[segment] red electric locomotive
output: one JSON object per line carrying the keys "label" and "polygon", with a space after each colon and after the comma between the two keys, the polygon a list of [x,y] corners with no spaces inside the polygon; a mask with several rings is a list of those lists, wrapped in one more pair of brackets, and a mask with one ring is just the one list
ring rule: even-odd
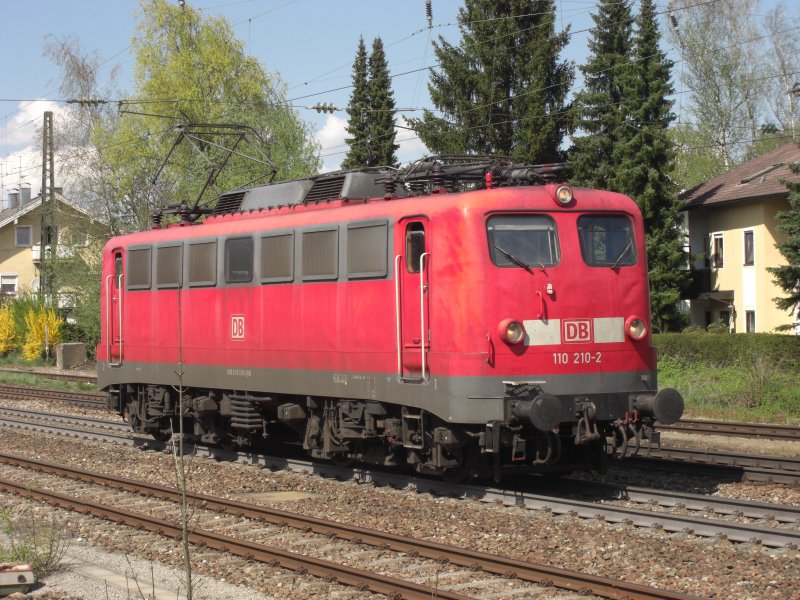
{"label": "red electric locomotive", "polygon": [[500,476],[508,470],[549,471],[604,467],[608,455],[625,453],[629,441],[655,440],[654,421],[670,424],[680,418],[684,401],[674,389],[657,390],[655,353],[651,343],[646,259],[641,216],[634,202],[620,194],[555,184],[554,169],[477,160],[436,158],[423,160],[398,173],[378,170],[343,172],[240,190],[222,195],[207,218],[183,209],[180,223],[110,239],[104,250],[102,284],[102,336],[97,351],[99,385],[109,393],[109,407],[126,417],[134,431],[164,438],[176,430],[181,385],[185,432],[198,442],[236,447],[290,436],[314,457],[387,465],[408,464],[425,473]]}

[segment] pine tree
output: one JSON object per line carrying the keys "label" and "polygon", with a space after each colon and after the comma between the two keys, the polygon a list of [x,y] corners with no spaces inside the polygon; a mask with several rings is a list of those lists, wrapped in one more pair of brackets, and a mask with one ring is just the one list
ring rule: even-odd
{"label": "pine tree", "polygon": [[[785,235],[785,240],[777,245],[778,249],[786,260],[787,264],[776,267],[768,267],[768,271],[772,274],[775,282],[787,296],[774,298],[777,307],[782,310],[792,311],[795,321],[793,328],[797,332],[800,325],[800,183],[794,182],[787,182],[789,193],[788,200],[791,208],[778,214],[779,231]],[[800,165],[794,163],[791,167],[793,174],[800,175]]]}
{"label": "pine tree", "polygon": [[596,26],[592,29],[589,44],[590,55],[586,65],[579,67],[585,78],[585,88],[576,95],[573,105],[573,126],[581,131],[583,135],[574,137],[570,157],[575,183],[591,187],[609,190],[619,171],[618,157],[614,155],[620,143],[624,143],[631,134],[626,126],[630,116],[625,96],[633,76],[631,72],[632,32],[633,18],[628,0],[601,0],[598,5],[598,13],[591,16]]}
{"label": "pine tree", "polygon": [[680,215],[681,204],[677,196],[677,188],[671,175],[674,167],[674,152],[666,130],[675,117],[671,112],[673,102],[668,98],[673,92],[671,81],[672,63],[659,46],[660,37],[653,0],[641,0],[636,32],[633,39],[634,52],[632,65],[624,70],[620,79],[623,91],[622,104],[626,118],[611,154],[612,167],[608,187],[626,194],[635,200],[643,216],[650,280],[651,306],[654,327],[660,331],[679,329],[685,322],[676,307],[681,293],[690,283],[690,275],[687,269],[688,259],[684,249]]}
{"label": "pine tree", "polygon": [[360,37],[357,51],[353,66],[352,81],[353,89],[347,109],[348,119],[348,125],[346,129],[350,137],[345,140],[350,148],[341,166],[345,169],[365,167],[370,161],[369,125],[368,121],[369,95],[367,55],[363,37]]}
{"label": "pine tree", "polygon": [[368,115],[370,154],[367,166],[395,166],[397,162],[395,152],[399,146],[395,142],[396,133],[394,115],[395,106],[387,62],[381,37],[374,39],[368,62],[369,72],[369,111]]}
{"label": "pine tree", "polygon": [[559,147],[564,136],[567,122],[565,100],[574,77],[573,64],[558,59],[568,41],[568,30],[555,34],[555,10],[553,0],[467,0],[459,12],[458,21],[462,39],[457,47],[440,37],[434,47],[440,69],[432,72],[429,87],[432,102],[441,111],[442,117],[426,110],[422,118],[409,121],[432,152],[443,154],[504,154],[526,162],[551,162],[560,159]]}

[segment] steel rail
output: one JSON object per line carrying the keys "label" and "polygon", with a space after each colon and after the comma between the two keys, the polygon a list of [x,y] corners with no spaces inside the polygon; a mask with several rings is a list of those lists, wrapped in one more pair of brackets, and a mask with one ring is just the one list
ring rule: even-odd
{"label": "steel rail", "polygon": [[647,459],[668,460],[672,462],[695,463],[740,469],[747,471],[784,472],[794,473],[796,478],[800,478],[800,458],[769,455],[745,454],[701,449],[670,447],[645,449],[641,454],[629,458],[636,460],[640,458]]}
{"label": "steel rail", "polygon": [[0,384],[0,398],[16,400],[20,399],[25,400],[29,399],[40,400],[59,400],[81,405],[96,406],[105,407],[107,402],[105,394],[57,390],[27,386]]}
{"label": "steel rail", "polygon": [[[451,600],[467,600],[467,596],[398,579],[265,545],[246,541],[196,528],[189,528],[189,542],[195,545],[231,554],[304,574],[309,574],[333,582],[363,590],[411,600],[430,600],[431,596]],[[4,479],[0,479],[0,489],[18,496],[50,504],[56,507],[86,514],[179,540],[182,535],[181,527],[174,523],[161,519],[112,507],[105,506],[54,491],[36,489]],[[642,596],[642,598],[668,598],[668,596]]]}
{"label": "steel rail", "polygon": [[[509,576],[537,584],[546,584],[577,592],[589,592],[607,598],[687,599],[693,596],[569,570],[515,559],[487,554],[463,548],[420,539],[412,538],[318,518],[269,507],[264,507],[237,501],[189,492],[186,498],[192,506],[302,530],[310,530],[321,535],[334,535],[341,539],[406,553],[415,553],[421,556],[437,560],[445,559],[452,564],[472,568],[478,567],[485,572],[503,576]],[[112,477],[63,465],[0,453],[0,462],[11,465],[115,488],[124,491],[176,502],[180,502],[180,492],[174,488],[118,477]]]}
{"label": "steel rail", "polygon": [[789,524],[800,524],[800,507],[788,505],[778,505],[761,502],[663,489],[646,488],[635,486],[565,478],[548,482],[548,490],[541,493],[548,493],[552,489],[556,493],[570,493],[582,496],[588,496],[616,501],[625,501],[637,503],[657,504],[662,507],[707,512]]}
{"label": "steel rail", "polygon": [[[377,471],[362,467],[344,468],[326,463],[263,455],[256,453],[227,451],[217,448],[187,445],[187,452],[196,452],[223,460],[237,460],[278,470],[283,469],[310,473],[340,480],[351,479],[399,488],[411,485],[420,493],[479,500],[483,502],[502,502],[503,504],[575,516],[585,519],[600,519],[642,528],[658,527],[670,532],[689,532],[704,537],[718,537],[741,543],[758,543],[770,547],[794,548],[800,546],[800,531],[742,523],[734,523],[691,516],[657,512],[645,509],[600,504],[596,501],[579,500],[540,493],[536,494],[520,489],[498,489],[474,485],[450,484],[432,479],[415,478],[396,473]],[[79,432],[108,442],[132,444],[140,448],[164,451],[168,444],[156,440],[96,432]],[[674,471],[675,467],[691,466],[696,470],[697,464],[675,463],[659,459],[639,459],[646,463],[656,461],[660,467]],[[19,426],[50,431],[62,430],[72,435],[76,432],[54,426],[40,426],[23,422]],[[781,471],[769,471],[770,477],[775,478]],[[788,513],[777,506],[775,514]],[[790,518],[783,514],[782,522],[791,522]],[[727,469],[731,467],[715,467]]]}
{"label": "steel rail", "polygon": [[112,429],[122,431],[131,434],[130,425],[120,420],[111,420],[73,415],[66,415],[23,409],[4,407],[0,407],[0,415],[6,415],[45,421],[56,421],[64,424]]}
{"label": "steel rail", "polygon": [[32,375],[46,379],[56,380],[79,381],[89,383],[97,383],[97,377],[93,375],[66,372],[46,371],[33,368],[19,367],[0,367],[0,372],[4,373],[17,374]]}
{"label": "steel rail", "polygon": [[800,427],[785,425],[750,423],[742,423],[711,420],[682,419],[671,425],[656,424],[660,431],[672,431],[686,433],[695,433],[709,435],[750,437],[790,441],[800,441]]}

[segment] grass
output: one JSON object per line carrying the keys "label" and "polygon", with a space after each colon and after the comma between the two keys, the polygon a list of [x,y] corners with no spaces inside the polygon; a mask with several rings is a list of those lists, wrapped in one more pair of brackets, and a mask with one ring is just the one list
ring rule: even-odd
{"label": "grass", "polygon": [[749,422],[765,422],[796,425],[800,423],[800,375],[797,371],[763,357],[757,356],[731,364],[717,366],[699,362],[689,364],[676,357],[666,356],[659,359],[659,387],[673,387],[682,394],[686,403],[686,416]]}
{"label": "grass", "polygon": [[[0,384],[21,385],[66,391],[85,392],[98,392],[97,384],[85,382],[51,379],[31,373],[0,372]],[[7,356],[0,357],[0,368],[28,368],[51,367],[55,366],[55,360],[48,361],[44,360],[29,361],[16,354],[11,354]]]}

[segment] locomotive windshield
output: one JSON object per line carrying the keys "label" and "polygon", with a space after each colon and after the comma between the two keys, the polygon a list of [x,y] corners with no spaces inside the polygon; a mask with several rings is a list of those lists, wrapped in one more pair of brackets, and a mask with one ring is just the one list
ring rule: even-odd
{"label": "locomotive windshield", "polygon": [[556,225],[551,217],[544,215],[497,215],[489,218],[487,222],[487,231],[491,258],[494,264],[501,267],[518,267],[527,268],[539,266],[552,266],[558,264],[560,257]]}
{"label": "locomotive windshield", "polygon": [[636,250],[632,225],[631,221],[625,216],[619,215],[606,215],[602,216],[584,215],[578,218],[578,229],[583,260],[590,266],[609,267],[628,266],[636,263]]}

